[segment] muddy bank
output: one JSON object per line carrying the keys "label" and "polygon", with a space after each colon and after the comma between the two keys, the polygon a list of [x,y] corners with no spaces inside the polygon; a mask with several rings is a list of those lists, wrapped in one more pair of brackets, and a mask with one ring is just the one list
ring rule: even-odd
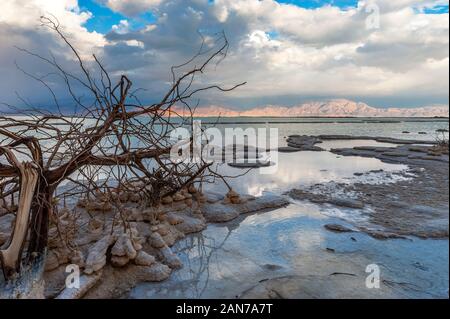
{"label": "muddy bank", "polygon": [[[332,153],[342,156],[359,156],[379,159],[383,162],[405,164],[411,168],[406,172],[401,172],[395,182],[383,184],[357,182],[353,183],[339,183],[317,184],[304,189],[295,189],[289,192],[290,197],[299,200],[307,200],[315,203],[362,211],[363,215],[368,217],[368,224],[355,224],[356,228],[378,239],[399,238],[406,236],[415,236],[423,238],[448,238],[449,206],[449,162],[448,149],[438,149],[434,146],[429,146],[435,142],[421,142],[417,141],[388,139],[389,143],[400,144],[395,147],[360,147],[340,149],[331,149]],[[345,138],[337,135],[336,139]],[[384,172],[370,172],[383,174]]]}

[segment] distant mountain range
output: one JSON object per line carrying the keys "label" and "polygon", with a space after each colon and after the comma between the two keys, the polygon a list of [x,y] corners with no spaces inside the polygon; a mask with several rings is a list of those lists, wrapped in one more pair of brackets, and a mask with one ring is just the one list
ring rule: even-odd
{"label": "distant mountain range", "polygon": [[[341,99],[335,99],[322,102],[313,102],[291,107],[277,106],[271,105],[259,107],[244,111],[218,106],[200,107],[195,110],[195,116],[200,117],[211,117],[215,116],[228,117],[328,117],[449,117],[449,105],[444,105],[430,106],[415,108],[378,108],[372,107],[364,103]],[[175,111],[182,114],[182,110],[179,109]]]}

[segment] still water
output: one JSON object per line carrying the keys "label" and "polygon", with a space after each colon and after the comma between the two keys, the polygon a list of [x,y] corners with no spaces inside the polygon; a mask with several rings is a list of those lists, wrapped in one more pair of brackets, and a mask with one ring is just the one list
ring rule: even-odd
{"label": "still water", "polygon": [[[191,235],[174,245],[173,250],[183,261],[183,268],[175,271],[167,281],[160,283],[142,283],[130,292],[129,298],[263,298],[271,295],[264,286],[270,283],[278,298],[448,298],[448,240],[423,240],[415,238],[382,241],[374,239],[363,233],[337,234],[325,230],[323,226],[330,223],[338,223],[345,226],[351,226],[350,222],[364,223],[364,213],[358,210],[329,208],[310,203],[291,200],[291,204],[287,207],[264,213],[245,216],[229,223],[209,225],[202,233]],[[328,152],[301,152],[288,154],[279,154],[279,169],[275,175],[262,175],[256,170],[231,182],[237,191],[263,196],[266,192],[280,194],[295,187],[330,181],[350,183],[357,181],[380,183],[395,182],[390,174],[408,169],[403,165],[387,164],[375,159],[355,157],[340,157]],[[375,263],[380,269],[382,282],[379,289],[368,289],[366,285],[367,267]],[[223,172],[236,173],[236,168],[222,167]],[[330,142],[329,147],[343,146],[341,141]],[[213,185],[211,189],[223,191],[220,185]],[[285,280],[284,284],[277,286],[277,280]],[[354,176],[354,173],[367,173],[361,177]],[[383,173],[369,173],[382,168]]]}

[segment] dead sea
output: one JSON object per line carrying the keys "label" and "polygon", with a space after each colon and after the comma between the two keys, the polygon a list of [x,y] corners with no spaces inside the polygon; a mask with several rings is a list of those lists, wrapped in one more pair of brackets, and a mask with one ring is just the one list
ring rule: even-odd
{"label": "dead sea", "polygon": [[[144,283],[131,290],[127,297],[134,298],[448,298],[448,161],[402,157],[376,159],[376,147],[405,149],[401,144],[390,144],[358,139],[328,141],[326,149],[347,146],[345,150],[314,152],[308,151],[280,154],[279,174],[266,176],[251,172],[241,180],[233,181],[233,186],[240,191],[258,195],[269,193],[285,194],[290,201],[289,206],[268,212],[247,216],[222,224],[210,225],[201,233],[191,235],[174,246],[173,251],[179,255],[185,266],[174,272],[168,280],[161,283]],[[384,205],[382,213],[373,213],[378,207],[372,202],[360,208],[329,203],[324,199],[328,196],[355,197],[360,189],[367,195],[385,196],[374,201]],[[403,187],[410,196],[407,203],[415,215],[400,205],[387,207],[387,194],[397,197],[396,190]],[[380,288],[370,290],[366,285],[369,265],[377,265],[380,270]],[[295,193],[295,189],[308,189],[325,198],[315,201],[309,196],[287,196],[287,191]],[[416,185],[425,183],[424,187],[437,194],[428,204],[429,215],[424,203],[430,195]],[[338,225],[347,231],[330,231],[329,225]],[[433,210],[432,205],[445,206]],[[375,154],[366,154],[370,147]]]}
{"label": "dead sea", "polygon": [[[140,244],[145,252],[126,259],[135,262],[124,266],[121,252],[112,258],[107,250],[101,257],[115,262],[115,268],[91,257],[90,267],[95,267],[84,279],[83,291],[64,291],[65,267],[70,257],[54,254],[53,264],[45,273],[45,297],[50,298],[346,298],[448,298],[448,155],[430,156],[425,148],[432,144],[431,134],[422,138],[418,136],[405,142],[395,134],[379,138],[372,138],[366,135],[339,136],[309,135],[306,139],[316,142],[303,144],[303,140],[291,141],[301,135],[283,138],[280,147],[292,147],[285,153],[280,148],[277,174],[264,175],[255,170],[228,182],[244,201],[235,207],[229,203],[222,205],[227,189],[219,183],[205,185],[205,195],[213,202],[200,213],[182,215],[184,207],[178,212],[170,213],[163,227],[152,225],[150,215],[130,217],[137,225],[136,231],[147,239]],[[367,279],[374,264],[380,269],[380,288],[368,288]],[[239,174],[242,169],[222,164],[220,171],[225,175]],[[82,239],[88,249],[95,240],[92,234]],[[89,251],[85,251],[83,261],[89,262]],[[8,223],[3,222],[0,226],[7,229]],[[185,193],[183,201],[190,200]]]}

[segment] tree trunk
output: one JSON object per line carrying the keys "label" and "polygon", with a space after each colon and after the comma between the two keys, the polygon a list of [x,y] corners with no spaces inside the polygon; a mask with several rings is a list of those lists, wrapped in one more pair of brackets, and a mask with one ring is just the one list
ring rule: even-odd
{"label": "tree trunk", "polygon": [[49,218],[53,208],[53,188],[46,185],[44,181],[41,181],[37,193],[36,200],[32,208],[30,228],[30,234],[29,243],[27,251],[27,262],[32,263],[37,258],[41,257],[47,246],[48,238]]}
{"label": "tree trunk", "polygon": [[36,187],[39,177],[38,170],[30,163],[20,163],[16,162],[17,167],[19,170],[21,175],[20,180],[20,186],[19,203],[14,228],[11,235],[9,243],[6,248],[0,251],[0,260],[5,278],[9,279],[20,270],[22,251],[27,237],[32,203],[35,196]]}

